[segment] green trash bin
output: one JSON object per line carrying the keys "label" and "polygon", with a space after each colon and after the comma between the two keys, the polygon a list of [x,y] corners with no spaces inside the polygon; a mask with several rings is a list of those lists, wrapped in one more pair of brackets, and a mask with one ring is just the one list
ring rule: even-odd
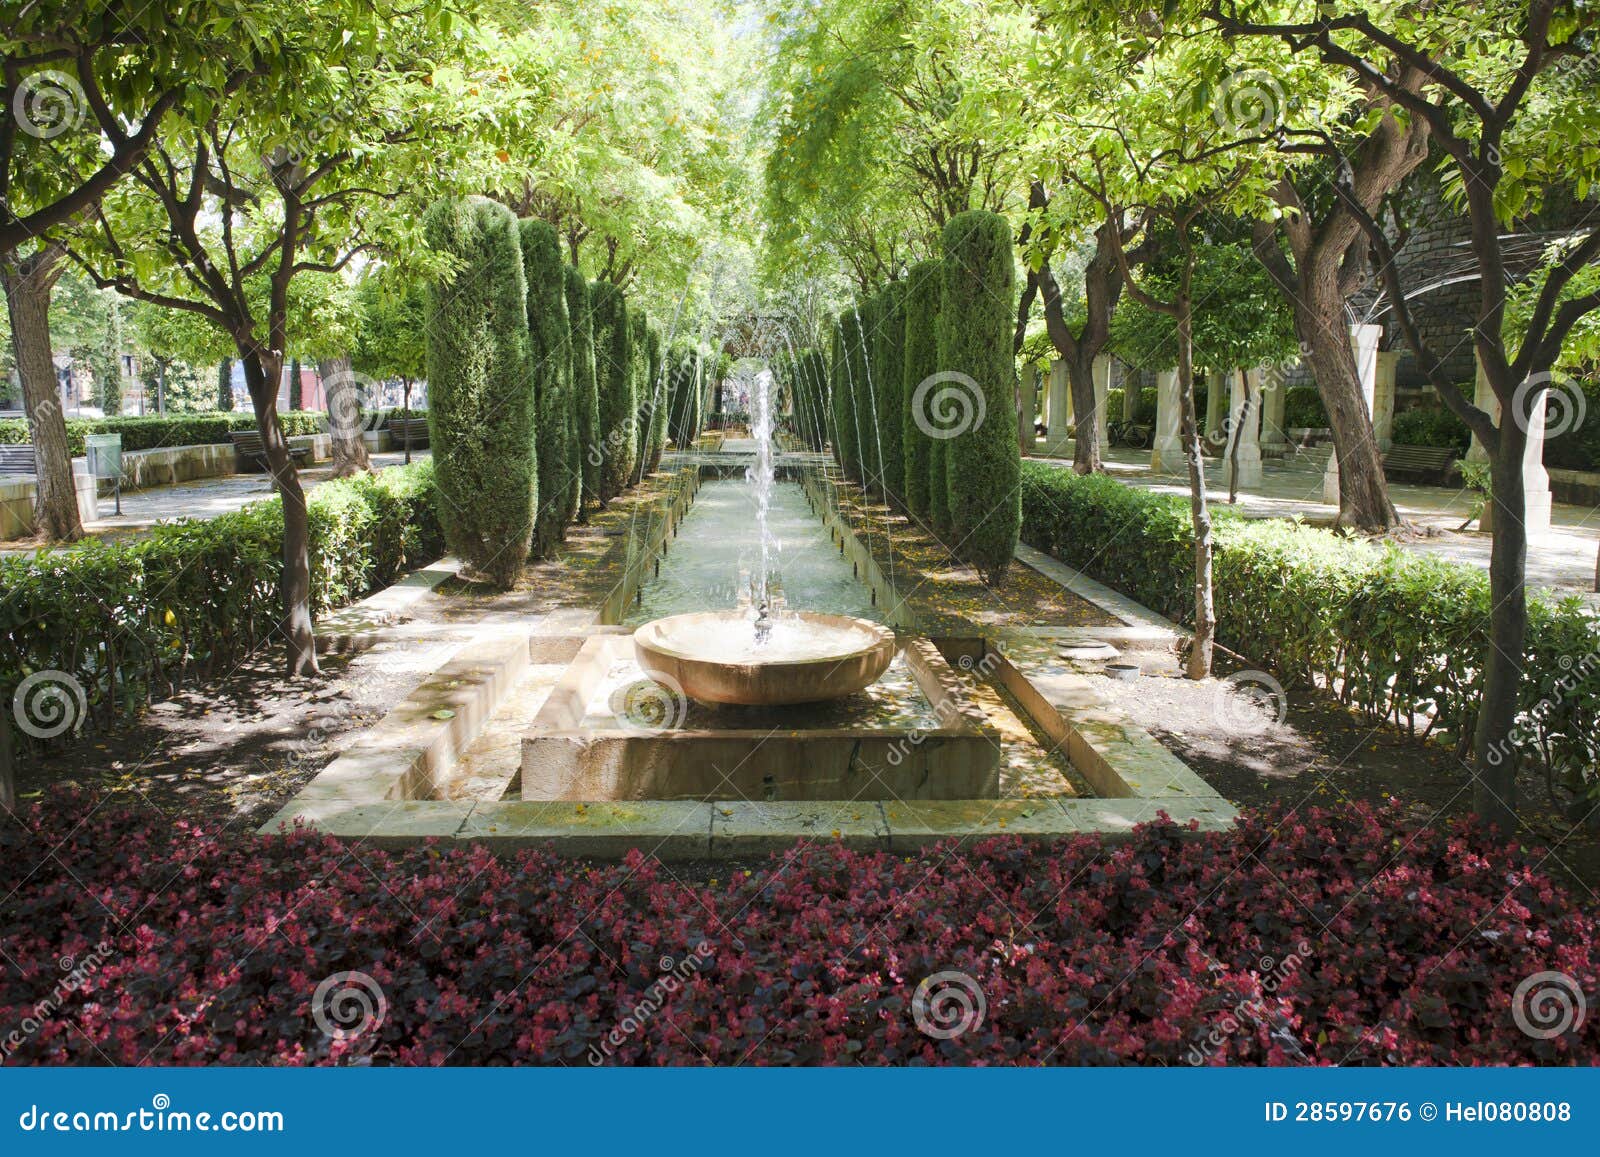
{"label": "green trash bin", "polygon": [[121,459],[122,453],[120,433],[86,435],[85,442],[88,471],[97,480],[112,480],[115,497],[115,514],[121,517],[120,500],[120,482],[122,471]]}

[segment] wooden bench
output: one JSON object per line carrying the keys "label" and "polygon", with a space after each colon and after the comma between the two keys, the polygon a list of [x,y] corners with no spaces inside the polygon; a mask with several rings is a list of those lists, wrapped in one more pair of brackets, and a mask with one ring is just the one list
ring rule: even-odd
{"label": "wooden bench", "polygon": [[[238,460],[241,466],[248,464],[252,469],[267,470],[268,464],[261,436],[258,431],[242,430],[229,433]],[[293,463],[298,469],[309,456],[311,450],[307,447],[298,447],[291,445],[289,451]]]}
{"label": "wooden bench", "polygon": [[429,445],[429,437],[428,422],[426,418],[406,418],[390,417],[385,424],[390,434],[392,445],[403,448],[408,445],[412,448],[425,447]]}
{"label": "wooden bench", "polygon": [[30,443],[0,445],[0,475],[20,475],[35,476],[37,471],[37,465],[35,447]]}
{"label": "wooden bench", "polygon": [[1383,460],[1386,474],[1411,475],[1442,483],[1450,467],[1457,458],[1457,453],[1453,448],[1394,444],[1384,456]]}

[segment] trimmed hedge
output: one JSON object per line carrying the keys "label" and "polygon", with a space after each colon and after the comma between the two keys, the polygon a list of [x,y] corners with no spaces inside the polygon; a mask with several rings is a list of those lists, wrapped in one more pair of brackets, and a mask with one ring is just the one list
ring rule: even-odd
{"label": "trimmed hedge", "polygon": [[800,352],[792,364],[794,414],[798,435],[807,447],[814,451],[821,451],[825,445],[829,407],[826,357],[817,350],[807,349]]}
{"label": "trimmed hedge", "polygon": [[[1285,429],[1300,428],[1320,429],[1329,427],[1329,418],[1319,392],[1315,386],[1293,386],[1286,389],[1283,423]],[[1198,405],[1198,413],[1205,414],[1205,405]]]}
{"label": "trimmed hedge", "polygon": [[[255,431],[256,424],[253,414],[213,412],[172,416],[130,416],[96,419],[67,418],[66,423],[69,451],[74,457],[85,454],[85,437],[90,434],[116,433],[121,435],[123,452],[180,446],[230,443],[230,431]],[[286,437],[327,433],[327,415],[317,411],[287,411],[279,414]],[[0,444],[22,444],[32,441],[27,419],[0,419]]]}
{"label": "trimmed hedge", "polygon": [[862,476],[858,447],[855,389],[856,367],[860,342],[860,327],[855,309],[847,309],[840,314],[834,330],[830,377],[835,450],[842,471],[847,478],[859,482]]}
{"label": "trimmed hedge", "polygon": [[[61,981],[60,961],[92,962],[9,1059],[12,1064],[297,1065],[705,1065],[1363,1065],[1594,1064],[1600,1057],[1600,1022],[1593,1016],[1559,1036],[1538,1040],[1518,1029],[1518,983],[1537,972],[1561,971],[1581,993],[1600,985],[1596,916],[1528,854],[1490,842],[1461,823],[1406,821],[1399,809],[1247,813],[1232,831],[1198,836],[1161,821],[1141,826],[1117,846],[1090,835],[1030,846],[1009,837],[904,855],[850,852],[823,838],[702,887],[633,852],[624,863],[582,865],[534,849],[497,857],[486,849],[430,846],[392,852],[304,832],[271,839],[226,837],[181,819],[155,824],[146,809],[60,792],[0,827],[3,862],[39,866],[0,900],[11,966],[0,972],[0,1025],[24,1025]],[[938,1040],[917,1028],[918,987],[953,972],[982,995],[982,1014]],[[382,1020],[339,1020],[352,1031],[335,1037],[319,1029],[341,993],[323,982],[348,970],[362,971],[382,996]]]}
{"label": "trimmed hedge", "polygon": [[[954,216],[944,229],[941,306],[937,327],[940,372],[963,375],[930,393],[924,404],[940,433],[956,432],[945,448],[951,547],[991,584],[1002,578],[1014,555],[1021,518],[1018,492],[1020,454],[1017,440],[1014,395],[1015,362],[1012,349],[1016,297],[1012,232],[1006,218],[984,211],[971,211]],[[947,393],[953,404],[945,411],[939,399]]]}
{"label": "trimmed hedge", "polygon": [[942,290],[941,263],[930,259],[914,266],[909,270],[904,308],[905,330],[901,395],[903,401],[902,448],[905,470],[904,496],[912,516],[929,520],[936,530],[948,529],[948,498],[944,484],[942,443],[929,438],[912,408],[917,386],[939,371],[937,321]]}
{"label": "trimmed hedge", "polygon": [[668,353],[669,370],[667,396],[668,420],[668,436],[672,444],[679,449],[689,449],[700,432],[701,417],[700,410],[701,355],[697,348],[685,344],[676,344]]}
{"label": "trimmed hedge", "polygon": [[599,443],[587,452],[600,465],[600,500],[607,503],[629,485],[637,448],[632,337],[628,306],[622,292],[610,282],[598,280],[589,285],[594,334],[601,437]]}
{"label": "trimmed hedge", "polygon": [[1471,439],[1470,431],[1455,414],[1441,406],[1432,408],[1414,408],[1394,415],[1391,431],[1392,440],[1395,444],[1424,446],[1452,449],[1459,455],[1465,454]]}
{"label": "trimmed hedge", "polygon": [[647,365],[645,403],[647,418],[644,427],[647,434],[643,450],[646,474],[654,472],[659,466],[667,441],[668,397],[664,373],[665,357],[665,342],[659,327],[652,323],[647,329]]}
{"label": "trimmed hedge", "polygon": [[577,459],[573,468],[581,472],[581,498],[575,515],[581,520],[585,506],[598,504],[600,497],[600,463],[590,451],[599,445],[600,414],[597,387],[594,332],[591,311],[589,285],[576,267],[568,265],[563,268],[569,320],[571,328],[572,378],[574,394],[575,441],[573,451]]}
{"label": "trimmed hedge", "polygon": [[903,450],[904,407],[903,400],[906,287],[905,281],[893,281],[886,285],[877,298],[872,347],[872,376],[877,414],[876,424],[881,445],[883,488],[900,503],[904,503],[905,464]]}
{"label": "trimmed hedge", "polygon": [[529,344],[526,285],[517,220],[507,207],[482,197],[439,201],[426,213],[425,228],[429,247],[458,261],[453,281],[431,285],[428,297],[427,362],[430,401],[429,426],[444,528],[452,550],[474,572],[503,590],[512,587],[532,547],[539,496],[536,444],[537,402]]}
{"label": "trimmed hedge", "polygon": [[[1218,640],[1280,678],[1287,686],[1319,684],[1366,717],[1418,731],[1418,717],[1432,716],[1419,730],[1448,729],[1467,752],[1481,695],[1481,657],[1487,653],[1490,601],[1487,573],[1387,545],[1382,548],[1283,520],[1247,520],[1221,509],[1215,512],[1214,577]],[[1022,467],[1023,537],[1028,542],[1172,618],[1188,622],[1193,610],[1192,530],[1187,498],[1133,489],[1103,475],[1086,477],[1031,461]],[[1556,605],[1531,597],[1528,650],[1516,744],[1518,752],[1576,785],[1594,777],[1600,754],[1600,624],[1575,598]]]}
{"label": "trimmed hedge", "polygon": [[[141,538],[112,543],[88,540],[71,548],[0,558],[0,696],[9,706],[18,685],[29,673],[53,670],[71,675],[84,689],[89,727],[137,710],[147,702],[222,669],[275,638],[282,614],[280,590],[282,519],[280,499],[273,497],[210,520],[160,523]],[[437,515],[434,466],[426,461],[322,484],[309,493],[311,595],[314,612],[349,603],[444,553],[444,540]]]}
{"label": "trimmed hedge", "polygon": [[571,333],[560,241],[554,227],[544,221],[530,218],[518,222],[525,281],[529,352],[535,383],[537,415],[536,436],[539,502],[532,553],[537,558],[551,558],[563,538],[574,512],[574,486],[581,492],[581,468],[576,468],[576,448],[570,444],[575,407],[573,398]]}

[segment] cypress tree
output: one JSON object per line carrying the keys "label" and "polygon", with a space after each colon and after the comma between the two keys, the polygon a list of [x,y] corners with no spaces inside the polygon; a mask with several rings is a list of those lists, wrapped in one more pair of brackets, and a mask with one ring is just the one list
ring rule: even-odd
{"label": "cypress tree", "polygon": [[974,566],[989,584],[999,582],[1012,559],[1020,530],[1020,461],[1013,404],[1015,367],[1012,346],[1016,293],[1011,229],[1004,217],[984,211],[971,211],[954,216],[943,232],[942,296],[938,327],[940,368],[953,379],[927,399],[937,431],[947,435],[946,478],[952,536],[957,555]]}
{"label": "cypress tree", "polygon": [[800,437],[812,451],[821,451],[825,443],[828,419],[828,403],[827,360],[819,351],[808,349],[801,352],[795,363],[794,377],[796,386],[796,420]]}
{"label": "cypress tree", "polygon": [[832,419],[835,452],[844,476],[852,480],[860,479],[854,408],[854,389],[851,363],[852,349],[858,343],[854,337],[860,333],[855,310],[848,309],[841,313],[834,328],[830,378]]}
{"label": "cypress tree", "polygon": [[629,464],[627,484],[631,485],[641,479],[648,451],[650,404],[651,397],[649,376],[651,319],[642,307],[629,309],[630,356],[629,365],[633,402],[632,421],[634,428],[634,451]]}
{"label": "cypress tree", "polygon": [[581,473],[581,488],[574,514],[578,521],[584,520],[586,508],[600,502],[600,476],[599,459],[590,452],[599,444],[599,399],[596,387],[596,359],[589,286],[576,267],[568,265],[563,270],[571,336],[572,374],[574,397],[574,450],[579,460],[578,468]]}
{"label": "cypress tree", "polygon": [[877,299],[873,347],[873,379],[878,431],[881,445],[883,489],[903,506],[905,470],[902,440],[904,408],[902,404],[902,382],[904,371],[905,309],[907,288],[905,281],[893,281],[887,285]]}
{"label": "cypress tree", "polygon": [[645,465],[642,473],[653,473],[659,466],[667,441],[668,402],[665,372],[665,342],[659,328],[652,323],[648,328],[647,387],[648,434],[644,456]]}
{"label": "cypress tree", "polygon": [[216,404],[219,411],[232,411],[234,407],[231,383],[232,379],[232,360],[224,356],[218,367]]}
{"label": "cypress tree", "polygon": [[700,378],[699,353],[693,346],[680,345],[674,347],[669,356],[667,399],[668,423],[668,436],[672,444],[679,449],[688,449],[698,434],[696,396]]}
{"label": "cypress tree", "polygon": [[569,443],[573,408],[571,330],[559,238],[553,226],[541,220],[527,219],[518,222],[525,279],[529,348],[537,399],[536,438],[540,501],[533,551],[536,558],[552,557],[563,538],[572,507],[571,486],[581,487],[581,468],[574,470],[574,449]]}
{"label": "cypress tree", "polygon": [[427,305],[427,370],[430,404],[428,419],[439,500],[438,513],[449,547],[475,572],[504,590],[512,587],[532,546],[538,500],[538,470],[535,440],[536,396],[529,350],[526,285],[517,222],[507,207],[482,197],[435,202],[424,218],[429,248],[455,257],[460,264],[452,282],[431,285]]}
{"label": "cypress tree", "polygon": [[856,425],[857,453],[863,487],[880,495],[884,490],[881,457],[881,433],[878,429],[876,397],[878,391],[877,372],[873,357],[877,326],[881,311],[877,296],[858,301],[856,308],[857,324],[850,360],[854,390],[854,409]]}
{"label": "cypress tree", "polygon": [[[942,460],[938,470],[938,488],[930,491],[934,470],[933,451],[943,445],[930,439],[916,420],[912,404],[918,385],[938,372],[938,342],[936,328],[942,285],[940,263],[935,259],[914,265],[909,272],[904,303],[905,327],[901,389],[902,411],[902,450],[905,474],[905,501],[913,517],[927,520],[938,528],[931,493],[945,495]],[[948,502],[942,500],[943,524],[948,523]]]}
{"label": "cypress tree", "polygon": [[599,495],[602,503],[607,503],[627,487],[636,450],[636,434],[633,362],[629,310],[621,291],[608,281],[591,282],[590,295],[593,324],[597,387],[599,396],[600,440],[588,453],[598,464],[600,472]]}

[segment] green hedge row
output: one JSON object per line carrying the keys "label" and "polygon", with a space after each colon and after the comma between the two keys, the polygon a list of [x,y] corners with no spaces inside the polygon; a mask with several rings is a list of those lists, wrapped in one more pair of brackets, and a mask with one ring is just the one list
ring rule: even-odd
{"label": "green hedge row", "polygon": [[[1391,545],[1379,547],[1282,520],[1246,520],[1225,511],[1217,512],[1214,569],[1219,641],[1277,676],[1289,687],[1318,683],[1372,720],[1388,720],[1408,729],[1442,727],[1470,741],[1483,676],[1478,661],[1487,650],[1490,600],[1485,572],[1408,552]],[[1023,540],[1176,620],[1188,620],[1193,608],[1192,533],[1187,498],[1132,489],[1106,476],[1081,476],[1039,463],[1027,462],[1022,473]],[[1600,760],[1600,624],[1575,598],[1558,605],[1530,599],[1530,630],[1517,749],[1570,781],[1593,780]]]}
{"label": "green hedge row", "polygon": [[[282,614],[278,587],[282,541],[282,507],[276,496],[207,521],[183,521],[159,525],[142,538],[109,544],[91,540],[69,549],[0,558],[0,700],[9,706],[21,681],[39,671],[70,675],[84,691],[85,725],[130,713],[185,683],[210,676],[272,639]],[[431,462],[319,485],[308,498],[313,609],[318,612],[353,601],[444,553]],[[58,736],[65,742],[78,727]]]}
{"label": "green hedge row", "polygon": [[1457,454],[1464,454],[1470,443],[1470,431],[1456,415],[1440,406],[1407,410],[1395,415],[1391,430],[1392,442],[1402,445],[1414,445],[1453,449]]}
{"label": "green hedge row", "polygon": [[[253,415],[246,412],[218,412],[160,417],[155,416],[90,419],[70,418],[66,420],[69,448],[72,455],[81,457],[85,452],[85,437],[90,434],[119,433],[122,437],[122,450],[129,451],[178,446],[229,443],[229,431],[254,430],[256,426]],[[327,428],[327,414],[316,411],[290,411],[279,414],[286,436],[324,433]],[[20,444],[32,441],[26,419],[0,419],[0,444]]]}

